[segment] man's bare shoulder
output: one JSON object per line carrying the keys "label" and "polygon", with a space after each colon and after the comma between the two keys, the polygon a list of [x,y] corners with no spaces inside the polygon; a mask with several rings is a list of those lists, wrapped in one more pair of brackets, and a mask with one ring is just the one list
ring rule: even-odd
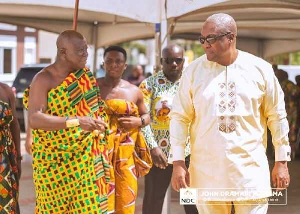
{"label": "man's bare shoulder", "polygon": [[122,83],[123,87],[124,87],[130,90],[135,91],[139,91],[139,88],[135,85],[132,84],[125,80],[122,80]]}
{"label": "man's bare shoulder", "polygon": [[34,77],[31,84],[31,88],[37,86],[43,86],[43,88],[47,88],[48,89],[50,87],[51,79],[53,79],[53,74],[52,76],[53,69],[52,65],[51,65],[44,68],[34,76]]}
{"label": "man's bare shoulder", "polygon": [[11,87],[6,84],[2,83],[0,83],[0,90],[2,88],[5,93],[6,94],[7,94],[9,98],[14,98],[14,95]]}
{"label": "man's bare shoulder", "polygon": [[3,83],[0,82],[0,88],[4,89],[2,90],[6,90],[10,89],[11,91],[11,89],[7,84]]}
{"label": "man's bare shoulder", "polygon": [[103,84],[104,82],[104,77],[100,77],[102,78],[97,78],[96,80],[98,84]]}

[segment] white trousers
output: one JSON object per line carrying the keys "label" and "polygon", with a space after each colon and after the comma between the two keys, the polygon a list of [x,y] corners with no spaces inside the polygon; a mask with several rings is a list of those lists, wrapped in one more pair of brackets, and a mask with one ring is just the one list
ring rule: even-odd
{"label": "white trousers", "polygon": [[[235,214],[266,214],[268,209],[268,204],[267,200],[263,200],[259,202],[247,201],[233,201],[235,212]],[[211,201],[207,201],[209,202],[204,202],[198,205],[197,206],[197,207],[199,214],[231,214],[232,205],[231,201],[226,201],[222,202],[218,201],[219,202]]]}

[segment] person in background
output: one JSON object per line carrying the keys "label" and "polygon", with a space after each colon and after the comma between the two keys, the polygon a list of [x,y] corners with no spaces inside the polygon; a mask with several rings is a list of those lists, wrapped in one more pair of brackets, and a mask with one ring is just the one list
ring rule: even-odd
{"label": "person in background", "polygon": [[[300,75],[297,75],[295,78],[296,82],[297,90],[297,114],[298,117],[297,122],[297,127],[299,131],[298,133],[300,133]],[[300,137],[299,134],[298,136]]]}
{"label": "person in background", "polygon": [[9,214],[14,213],[19,214],[20,212],[18,200],[19,192],[19,182],[21,175],[21,162],[22,158],[20,148],[20,129],[18,121],[16,116],[15,101],[15,97],[10,87],[5,84],[0,83],[0,214]]}
{"label": "person in background", "polygon": [[139,86],[141,82],[145,79],[143,68],[141,65],[135,65],[135,67],[134,65],[132,69],[132,73],[128,78],[128,82],[129,82],[134,85]]}
{"label": "person in background", "polygon": [[105,110],[108,115],[108,125],[111,132],[107,139],[108,143],[109,158],[111,167],[111,177],[108,202],[109,208],[109,213],[124,214],[134,214],[135,208],[135,203],[137,196],[137,178],[143,176],[148,173],[152,165],[151,157],[144,138],[140,131],[141,128],[149,124],[150,119],[143,101],[143,96],[139,88],[122,79],[122,75],[127,66],[126,62],[127,54],[125,50],[118,46],[111,46],[104,50],[104,61],[103,66],[105,70],[105,76],[97,80],[100,91],[100,95],[106,106]]}
{"label": "person in background", "polygon": [[297,87],[293,82],[288,79],[288,73],[285,71],[281,69],[277,69],[276,71],[275,69],[275,74],[284,93],[285,107],[287,115],[287,119],[289,124],[289,138],[291,146],[291,156],[292,160],[295,159],[296,151],[297,129],[297,100],[297,96],[298,90],[297,92]]}
{"label": "person in background", "polygon": [[152,74],[151,72],[147,72],[145,76],[145,78],[147,78],[153,75]]}
{"label": "person in background", "polygon": [[[173,99],[178,90],[181,79],[184,61],[184,51],[180,46],[171,44],[163,49],[161,58],[162,70],[142,82],[140,86],[144,96],[144,100],[151,117],[151,124],[143,129],[143,132],[146,138],[148,146],[150,149],[154,165],[145,179],[145,192],[143,202],[143,214],[161,214],[164,201],[165,195],[170,183],[173,168],[172,164],[168,164],[168,160],[170,147],[169,124],[169,113],[172,108]],[[185,158],[185,162],[188,169],[190,149],[189,140],[186,141]],[[184,207],[186,213],[191,214],[197,213],[197,208],[193,205],[188,205]]]}
{"label": "person in background", "polygon": [[297,150],[299,150],[300,138],[300,75],[297,75],[295,78],[296,82],[297,92],[297,99],[296,97],[297,105],[297,128],[295,129],[299,130],[296,132],[298,133],[297,136],[297,141],[296,139],[297,144],[296,146]]}

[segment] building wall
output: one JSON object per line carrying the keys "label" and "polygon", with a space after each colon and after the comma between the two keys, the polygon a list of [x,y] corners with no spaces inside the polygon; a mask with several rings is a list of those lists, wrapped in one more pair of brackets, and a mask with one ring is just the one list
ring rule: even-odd
{"label": "building wall", "polygon": [[53,33],[40,30],[39,31],[39,62],[40,62],[47,59],[51,61],[49,62],[52,63],[55,61],[56,53],[57,53],[56,42],[58,35],[58,34]]}
{"label": "building wall", "polygon": [[[2,82],[9,83],[13,81],[16,74],[16,64],[17,56],[16,52],[17,46],[17,37],[12,35],[0,35],[0,81]],[[10,55],[9,60],[7,60],[7,56],[6,51],[10,51]],[[5,67],[7,68],[7,66],[11,67],[9,72]]]}
{"label": "building wall", "polygon": [[38,56],[38,52],[37,48],[38,44],[38,35],[36,29],[20,26],[16,26],[8,24],[0,23],[0,81],[11,85],[16,75],[18,70],[25,64],[32,64],[37,62]]}

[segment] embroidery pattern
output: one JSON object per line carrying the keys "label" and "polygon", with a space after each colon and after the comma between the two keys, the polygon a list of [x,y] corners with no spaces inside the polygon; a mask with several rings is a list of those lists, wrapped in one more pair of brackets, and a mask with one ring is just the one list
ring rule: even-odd
{"label": "embroidery pattern", "polygon": [[[224,115],[218,117],[218,127],[219,131],[226,133],[230,133],[236,130],[236,117],[230,113],[232,113],[234,113],[236,108],[236,86],[234,82],[229,82],[227,85],[227,89],[226,87],[226,83],[219,83],[219,93],[220,101],[218,105],[218,109],[219,113]],[[228,113],[226,112],[227,108],[228,109]],[[229,113],[231,114],[229,115],[227,114]]]}

